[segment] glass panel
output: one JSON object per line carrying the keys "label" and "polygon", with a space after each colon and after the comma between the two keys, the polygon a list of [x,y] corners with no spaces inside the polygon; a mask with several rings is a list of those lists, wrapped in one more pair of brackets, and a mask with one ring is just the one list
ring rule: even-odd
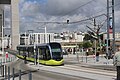
{"label": "glass panel", "polygon": [[50,52],[50,51],[48,47],[46,47],[46,57],[48,61],[51,57]]}
{"label": "glass panel", "polygon": [[62,58],[62,52],[61,45],[58,43],[50,43],[51,51],[52,51],[52,55],[53,59],[57,59],[55,60],[60,59]]}

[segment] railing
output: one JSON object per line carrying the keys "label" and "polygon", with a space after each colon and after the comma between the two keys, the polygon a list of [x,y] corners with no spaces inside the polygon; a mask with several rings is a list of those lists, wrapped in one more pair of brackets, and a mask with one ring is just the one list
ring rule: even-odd
{"label": "railing", "polygon": [[0,78],[0,80],[13,80],[17,79],[18,80],[22,80],[22,76],[26,74],[28,74],[28,80],[32,80],[32,72],[34,72],[29,70],[25,71],[19,70],[14,68],[14,67],[11,68],[10,66],[2,65],[0,68],[2,78]]}

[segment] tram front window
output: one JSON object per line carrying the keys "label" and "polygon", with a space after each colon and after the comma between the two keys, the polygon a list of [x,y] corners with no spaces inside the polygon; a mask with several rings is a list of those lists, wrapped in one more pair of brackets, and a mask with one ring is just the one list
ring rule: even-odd
{"label": "tram front window", "polygon": [[63,58],[62,53],[61,45],[58,43],[50,43],[51,50],[52,54],[52,58],[56,60],[61,60]]}
{"label": "tram front window", "polygon": [[57,49],[52,49],[52,55],[53,59],[57,60],[58,59],[62,59],[61,49],[57,48],[59,49],[55,48]]}

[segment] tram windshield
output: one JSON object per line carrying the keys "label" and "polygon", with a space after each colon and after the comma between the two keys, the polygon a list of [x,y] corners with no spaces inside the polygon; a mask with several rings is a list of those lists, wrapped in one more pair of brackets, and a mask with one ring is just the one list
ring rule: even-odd
{"label": "tram windshield", "polygon": [[51,43],[50,46],[51,46],[51,50],[53,59],[55,59],[62,58],[62,54],[61,45],[58,43]]}

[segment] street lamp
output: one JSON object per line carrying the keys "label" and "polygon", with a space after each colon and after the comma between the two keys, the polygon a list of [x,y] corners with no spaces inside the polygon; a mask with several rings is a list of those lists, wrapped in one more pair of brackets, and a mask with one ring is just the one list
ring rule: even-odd
{"label": "street lamp", "polygon": [[[37,28],[40,29],[44,29],[45,34],[45,38],[44,42],[47,43],[47,33],[46,26],[43,28]],[[39,65],[40,67],[39,62],[39,47],[38,50],[38,71],[39,69]]]}
{"label": "street lamp", "polygon": [[28,30],[29,34],[31,31],[32,35],[32,43],[31,42],[31,34],[30,37],[30,44],[32,44],[33,43],[34,47],[34,56],[35,62],[34,61],[35,66],[37,63],[37,59],[36,46],[35,39],[33,39],[33,31],[35,30]]}
{"label": "street lamp", "polygon": [[[33,42],[33,38],[31,40],[31,35],[33,37],[33,32],[35,30],[28,30],[27,29],[28,33],[32,33],[32,34],[29,34],[30,41],[27,41],[31,43],[27,43],[31,45]],[[29,40],[29,39],[28,38],[28,40]]]}
{"label": "street lamp", "polygon": [[47,43],[47,30],[46,26],[43,28],[37,28],[40,29],[44,29],[45,37],[45,38],[44,42]]}

